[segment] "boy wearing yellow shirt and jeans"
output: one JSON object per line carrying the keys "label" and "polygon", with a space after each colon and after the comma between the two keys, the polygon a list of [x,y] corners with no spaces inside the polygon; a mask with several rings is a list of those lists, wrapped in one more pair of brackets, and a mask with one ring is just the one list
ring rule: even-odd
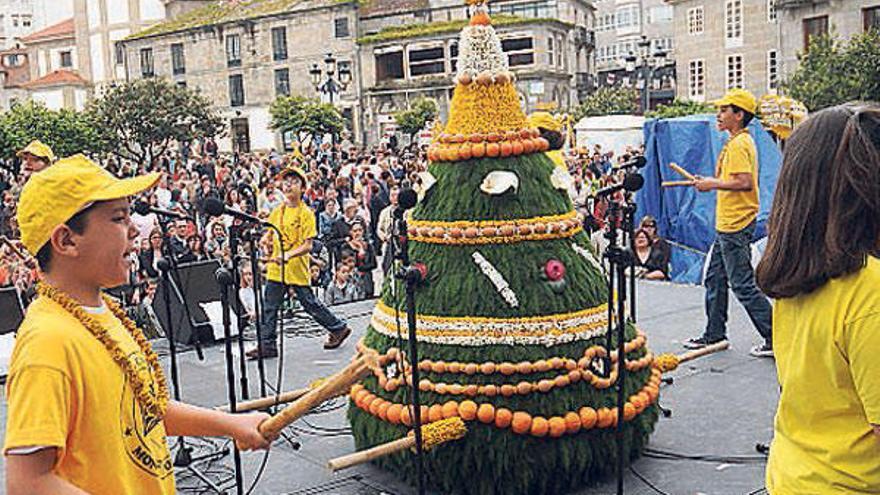
{"label": "boy wearing yellow shirt and jeans", "polygon": [[271,439],[262,437],[257,426],[269,416],[261,413],[233,415],[171,401],[160,363],[141,332],[114,301],[102,295],[101,289],[126,283],[137,230],[130,221],[128,197],[154,186],[158,179],[158,173],[120,181],[82,155],[64,159],[31,177],[20,196],[18,215],[23,245],[37,259],[43,274],[38,293],[18,331],[7,380],[8,414],[5,439],[6,485],[8,495],[54,494],[130,495],[174,493],[174,471],[165,435],[231,436],[242,449],[267,448]]}
{"label": "boy wearing yellow shirt and jeans", "polygon": [[[298,300],[305,311],[329,332],[324,349],[337,349],[351,333],[350,328],[317,300],[310,286],[309,259],[313,240],[317,234],[315,215],[302,201],[302,195],[307,185],[306,173],[292,166],[278,174],[285,200],[271,212],[268,221],[283,233],[283,246],[274,229],[269,229],[261,242],[265,251],[271,253],[268,262],[263,315],[260,328],[260,341],[257,347],[247,352],[248,359],[277,357],[277,313],[288,287],[292,287]],[[282,262],[285,268],[282,274]]]}
{"label": "boy wearing yellow shirt and jeans", "polygon": [[684,347],[695,349],[726,340],[726,327],[728,307],[728,286],[732,289],[736,297],[744,307],[765,343],[752,347],[750,354],[759,357],[772,357],[771,313],[772,308],[766,296],[757,288],[750,260],[750,243],[754,233],[759,204],[757,151],[754,142],[746,128],[754,116],[757,105],[755,97],[744,89],[732,89],[722,99],[715,102],[718,107],[717,124],[719,130],[729,132],[730,137],[719,155],[716,168],[716,177],[697,177],[693,186],[700,192],[717,191],[716,212],[716,238],[711,249],[709,263],[705,278],[707,325],[703,335],[686,341]]}

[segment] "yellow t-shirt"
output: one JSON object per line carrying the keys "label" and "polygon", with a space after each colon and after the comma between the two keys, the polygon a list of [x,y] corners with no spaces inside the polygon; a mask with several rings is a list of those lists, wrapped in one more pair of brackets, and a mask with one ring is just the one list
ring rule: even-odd
{"label": "yellow t-shirt", "polygon": [[[311,209],[302,202],[295,208],[281,204],[271,212],[268,221],[280,229],[284,237],[284,248],[287,253],[308,239],[313,239],[317,234],[315,216]],[[285,253],[286,266],[284,282],[289,285],[295,285],[306,286],[310,285],[309,264],[309,252],[292,259]],[[281,268],[279,263],[268,263],[267,268],[267,278],[272,281],[281,282]],[[276,231],[273,236],[273,250],[271,258],[281,258],[281,248]]]}
{"label": "yellow t-shirt", "polygon": [[880,439],[873,432],[871,424],[880,424],[880,330],[880,259],[869,257],[867,266],[855,274],[830,281],[813,293],[776,301],[773,317],[773,344],[781,392],[775,423],[775,432],[767,468],[766,483],[770,494],[778,495],[880,493]]}
{"label": "yellow t-shirt", "polygon": [[[38,446],[58,447],[58,456],[54,470],[55,474],[93,495],[174,494],[175,488],[172,461],[167,445],[164,423],[141,410],[124,373],[101,342],[70,314],[51,300],[41,297],[31,305],[18,331],[7,380],[8,412],[4,450],[5,456],[10,449]],[[104,308],[101,312],[93,315],[108,331],[111,337],[146,376],[152,376],[143,354],[130,334],[108,309]]]}
{"label": "yellow t-shirt", "polygon": [[748,191],[733,191],[717,190],[716,209],[716,230],[725,233],[737,232],[745,228],[756,219],[759,208],[758,174],[757,151],[753,140],[746,130],[743,131],[730,138],[723,148],[718,158],[716,169],[716,177],[722,180],[731,180],[734,174],[747,173],[752,174],[752,189]]}

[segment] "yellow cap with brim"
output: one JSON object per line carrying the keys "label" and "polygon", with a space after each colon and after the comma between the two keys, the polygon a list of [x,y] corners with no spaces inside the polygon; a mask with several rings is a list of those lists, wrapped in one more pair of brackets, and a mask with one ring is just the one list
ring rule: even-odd
{"label": "yellow cap with brim", "polygon": [[24,154],[29,154],[47,159],[50,162],[54,162],[56,158],[51,148],[38,140],[33,140],[23,149],[17,152],[16,156],[20,157]]}
{"label": "yellow cap with brim", "polygon": [[56,164],[31,177],[25,185],[19,198],[17,218],[24,246],[34,257],[50,238],[54,230],[94,202],[119,199],[131,196],[153,187],[159,181],[160,173],[154,173],[127,179],[118,179],[101,167],[84,156],[79,154],[59,160]]}
{"label": "yellow cap with brim", "polygon": [[528,116],[528,123],[531,127],[542,128],[551,131],[560,132],[562,128],[562,123],[548,112],[542,111],[537,111]]}
{"label": "yellow cap with brim", "polygon": [[753,94],[745,89],[735,88],[730,90],[720,99],[713,102],[715,106],[720,107],[730,105],[734,105],[754,115],[757,109],[757,100]]}
{"label": "yellow cap with brim", "polygon": [[306,185],[308,185],[308,179],[305,172],[301,168],[297,167],[287,167],[277,174],[276,179],[282,179],[291,175],[295,175],[299,176],[303,180]]}

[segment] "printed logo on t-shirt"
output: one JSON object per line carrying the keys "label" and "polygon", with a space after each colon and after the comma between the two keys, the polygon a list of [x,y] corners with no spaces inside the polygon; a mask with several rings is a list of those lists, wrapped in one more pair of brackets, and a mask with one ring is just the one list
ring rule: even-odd
{"label": "printed logo on t-shirt", "polygon": [[[161,420],[143,409],[137,400],[126,376],[126,382],[123,386],[122,397],[120,405],[121,430],[123,435],[123,443],[130,460],[143,470],[151,475],[161,479],[173,474],[173,463],[167,447],[164,428],[160,428]],[[126,357],[134,365],[140,376],[150,376],[150,367],[140,352],[133,352]],[[156,394],[155,382],[151,380],[149,389],[150,394]]]}

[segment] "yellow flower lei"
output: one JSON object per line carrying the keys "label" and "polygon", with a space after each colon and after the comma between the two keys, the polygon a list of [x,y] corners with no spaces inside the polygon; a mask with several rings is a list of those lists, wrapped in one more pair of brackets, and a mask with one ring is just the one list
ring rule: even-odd
{"label": "yellow flower lei", "polygon": [[75,301],[68,295],[54,287],[41,282],[37,286],[37,293],[52,300],[72,315],[93,335],[101,342],[126,375],[141,406],[145,411],[161,420],[166,413],[169,399],[167,384],[157,356],[143,334],[115,301],[102,293],[102,298],[115,317],[119,319],[138,345],[151,369],[157,388],[154,392],[145,387],[150,373],[138,373],[131,361],[126,358],[119,346],[110,336],[108,331],[104,328]]}

